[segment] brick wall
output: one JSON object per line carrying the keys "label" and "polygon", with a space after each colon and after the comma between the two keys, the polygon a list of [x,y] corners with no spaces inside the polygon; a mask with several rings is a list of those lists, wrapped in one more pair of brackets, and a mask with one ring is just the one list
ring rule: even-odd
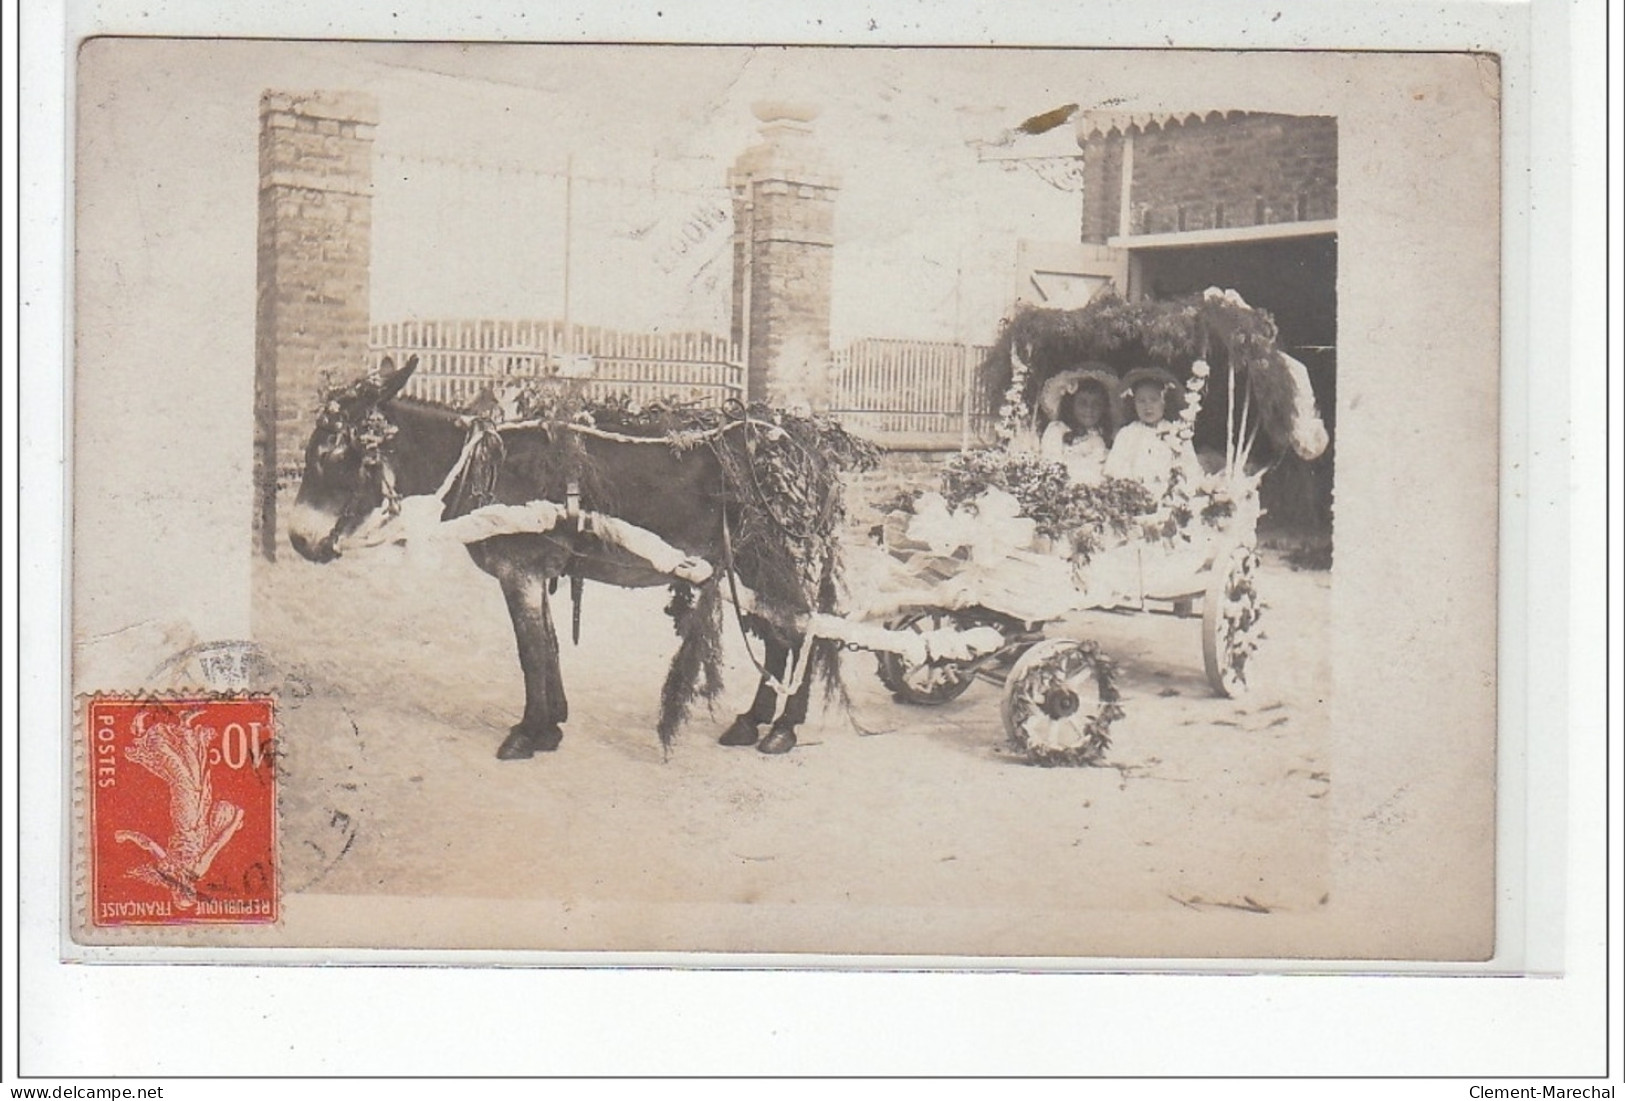
{"label": "brick wall", "polygon": [[1102,244],[1119,232],[1123,137],[1116,132],[1104,135],[1097,135],[1083,145],[1083,204],[1080,239],[1085,243]]}
{"label": "brick wall", "polygon": [[256,360],[255,474],[258,499],[255,517],[256,536],[268,557],[275,557],[277,481],[301,466],[303,447],[310,433],[321,376],[354,377],[366,371],[368,343],[371,245],[372,144],[378,109],[370,97],[352,93],[267,91],[261,99]]}
{"label": "brick wall", "polygon": [[941,471],[946,462],[959,451],[955,450],[889,450],[882,452],[880,464],[876,469],[849,477],[846,489],[846,502],[849,520],[862,530],[879,522],[882,516],[882,507],[902,492],[916,489],[939,490],[941,486]]}
{"label": "brick wall", "polygon": [[[1337,130],[1335,118],[1253,114],[1240,114],[1151,127],[1134,135],[1130,213],[1132,234],[1152,234],[1330,219],[1337,217]],[[1120,203],[1117,193],[1103,184],[1100,191],[1084,193],[1084,241],[1102,241],[1101,226],[1115,235]],[[1118,134],[1094,135],[1084,142],[1085,165],[1109,163]]]}

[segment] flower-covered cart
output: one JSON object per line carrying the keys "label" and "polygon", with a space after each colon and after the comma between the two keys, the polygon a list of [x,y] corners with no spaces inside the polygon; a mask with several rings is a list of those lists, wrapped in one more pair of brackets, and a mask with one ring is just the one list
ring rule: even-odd
{"label": "flower-covered cart", "polygon": [[[980,678],[1003,686],[1002,720],[1013,747],[1037,764],[1097,763],[1109,744],[1109,726],[1123,714],[1112,661],[1093,640],[1049,635],[1061,618],[1086,609],[1165,613],[1199,620],[1204,668],[1214,693],[1231,698],[1247,692],[1265,609],[1257,587],[1258,486],[1264,467],[1287,445],[1311,459],[1327,444],[1302,366],[1275,349],[1273,322],[1232,293],[1212,290],[1194,299],[1138,304],[1107,297],[1080,311],[1031,311],[1013,320],[990,359],[1001,403],[996,447],[962,453],[949,463],[940,492],[918,493],[887,515],[868,565],[868,591],[883,595],[868,609],[893,632],[915,632],[924,643],[910,652],[880,652],[879,677],[902,703],[937,706],[957,698]],[[1154,485],[1109,476],[1085,485],[1037,453],[1034,405],[1086,360],[1095,371],[1154,363],[1182,380],[1179,414],[1154,430],[1169,451],[1169,477]]]}
{"label": "flower-covered cart", "polygon": [[[416,548],[483,544],[507,534],[589,536],[595,552],[709,594],[709,613],[679,649],[663,700],[662,741],[700,690],[714,692],[722,600],[737,606],[741,628],[764,625],[778,631],[780,660],[761,663],[758,695],[771,690],[774,723],[794,745],[790,702],[802,699],[817,658],[843,648],[875,651],[882,681],[904,702],[931,705],[956,699],[979,677],[1004,684],[1003,721],[1013,745],[1036,764],[1098,762],[1121,710],[1113,664],[1094,642],[1048,634],[1069,613],[1083,609],[1159,610],[1201,619],[1204,663],[1216,692],[1244,693],[1261,636],[1255,540],[1261,471],[1287,448],[1311,460],[1328,445],[1303,365],[1274,348],[1274,322],[1232,293],[1212,290],[1186,301],[1137,303],[1104,296],[1078,311],[1029,310],[1012,319],[984,365],[984,379],[1002,403],[995,447],[964,452],[948,466],[941,492],[916,494],[887,517],[875,546],[848,549],[845,576],[862,612],[845,615],[838,610],[840,484],[831,469],[865,470],[874,450],[831,421],[744,406],[673,424],[670,411],[602,407],[549,418],[478,411],[455,417],[467,434],[437,490],[403,494],[388,462],[396,426],[381,414],[380,382],[369,378],[328,396],[333,416],[349,401],[364,413],[345,437],[363,450],[373,509],[303,545],[327,557],[399,541]],[[545,431],[568,441],[590,439],[660,457],[685,454],[706,441],[741,438],[734,481],[752,492],[737,532],[722,513],[710,555],[679,547],[649,527],[581,505],[578,482],[566,478],[557,495],[483,502],[453,513],[449,495],[484,484],[505,453],[504,434]],[[1039,452],[1035,406],[1083,376],[1124,382],[1149,369],[1183,394],[1175,419],[1147,416],[1133,428],[1149,454],[1167,452],[1166,473],[1156,481],[1112,475],[1115,447],[1095,480]],[[735,551],[754,532],[790,540],[784,574],[792,584],[817,583],[804,600],[773,599],[738,582]],[[696,608],[673,599],[674,619]]]}

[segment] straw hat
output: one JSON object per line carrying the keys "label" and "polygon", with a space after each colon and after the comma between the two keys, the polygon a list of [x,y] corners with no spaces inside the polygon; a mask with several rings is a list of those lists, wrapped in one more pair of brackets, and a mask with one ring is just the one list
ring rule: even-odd
{"label": "straw hat", "polygon": [[1132,369],[1122,379],[1124,396],[1131,395],[1135,387],[1146,382],[1154,383],[1165,389],[1179,386],[1179,382],[1172,373],[1163,368],[1151,366]]}
{"label": "straw hat", "polygon": [[1091,362],[1059,372],[1044,383],[1039,393],[1038,408],[1048,422],[1060,417],[1061,403],[1087,381],[1095,382],[1102,388],[1107,400],[1106,412],[1114,426],[1122,423],[1119,390],[1121,385],[1116,373],[1103,363]]}

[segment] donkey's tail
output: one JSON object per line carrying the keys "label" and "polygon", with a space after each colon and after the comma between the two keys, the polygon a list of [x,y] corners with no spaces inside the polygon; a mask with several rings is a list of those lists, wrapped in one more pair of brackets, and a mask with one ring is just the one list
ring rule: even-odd
{"label": "donkey's tail", "polygon": [[723,618],[720,585],[714,578],[698,588],[698,596],[691,606],[682,607],[674,600],[674,626],[681,639],[663,684],[657,731],[663,749],[669,749],[697,699],[711,703],[720,693],[723,686],[721,671]]}

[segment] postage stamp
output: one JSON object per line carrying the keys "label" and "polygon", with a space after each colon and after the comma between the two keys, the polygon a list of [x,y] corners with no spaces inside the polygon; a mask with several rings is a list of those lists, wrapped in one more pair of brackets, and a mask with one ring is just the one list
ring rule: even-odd
{"label": "postage stamp", "polygon": [[95,698],[87,707],[87,785],[90,795],[90,856],[91,920],[98,927],[276,923],[278,919],[279,886],[276,847],[275,703],[269,696],[178,697],[139,695]]}

